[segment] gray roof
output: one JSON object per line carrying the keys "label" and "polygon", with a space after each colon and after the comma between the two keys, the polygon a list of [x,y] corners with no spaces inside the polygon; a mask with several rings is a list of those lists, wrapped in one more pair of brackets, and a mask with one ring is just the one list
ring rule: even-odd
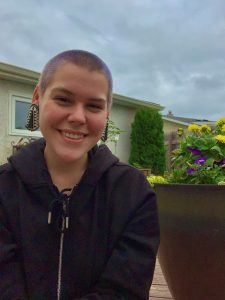
{"label": "gray roof", "polygon": [[163,115],[163,119],[171,122],[186,125],[193,124],[200,124],[198,125],[205,124],[211,124],[215,123],[215,121],[211,121],[206,119],[201,119],[193,118],[183,117],[175,116],[171,113],[170,113],[166,115]]}

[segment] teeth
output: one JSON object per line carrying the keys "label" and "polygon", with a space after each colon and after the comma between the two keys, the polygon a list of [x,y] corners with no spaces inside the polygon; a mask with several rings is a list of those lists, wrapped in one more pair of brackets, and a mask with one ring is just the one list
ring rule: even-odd
{"label": "teeth", "polygon": [[69,138],[74,139],[79,139],[83,138],[83,135],[81,135],[69,133],[64,132],[63,135]]}

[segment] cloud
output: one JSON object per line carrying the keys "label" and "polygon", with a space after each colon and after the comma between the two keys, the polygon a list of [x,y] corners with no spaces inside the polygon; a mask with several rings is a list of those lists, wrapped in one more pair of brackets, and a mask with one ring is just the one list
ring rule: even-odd
{"label": "cloud", "polygon": [[115,92],[121,94],[154,102],[167,106],[165,111],[172,110],[176,115],[213,119],[225,114],[225,54],[225,0],[192,0],[188,1],[182,0],[123,0],[118,3],[114,0],[103,0],[49,1],[21,0],[19,4],[16,0],[2,1],[0,3],[0,16],[1,24],[0,39],[1,43],[0,60],[9,63],[40,71],[49,58],[61,51],[74,48],[84,49],[94,52],[106,61],[113,72]]}

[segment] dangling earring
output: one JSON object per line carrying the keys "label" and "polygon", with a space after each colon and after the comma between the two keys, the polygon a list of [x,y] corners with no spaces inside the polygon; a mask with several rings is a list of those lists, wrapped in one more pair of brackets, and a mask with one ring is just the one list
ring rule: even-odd
{"label": "dangling earring", "polygon": [[33,103],[30,107],[27,117],[26,125],[25,126],[28,130],[33,131],[37,130],[39,127],[39,109],[38,105],[34,104]]}
{"label": "dangling earring", "polygon": [[101,140],[104,142],[106,142],[108,137],[108,131],[109,121],[108,119],[104,130],[102,134]]}

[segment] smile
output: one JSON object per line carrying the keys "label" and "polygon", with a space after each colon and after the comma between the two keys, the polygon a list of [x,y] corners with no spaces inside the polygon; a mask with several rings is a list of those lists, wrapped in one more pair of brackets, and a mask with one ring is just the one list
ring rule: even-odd
{"label": "smile", "polygon": [[74,133],[65,131],[61,131],[62,135],[67,138],[75,140],[80,140],[84,138],[85,136],[85,134],[81,133]]}

